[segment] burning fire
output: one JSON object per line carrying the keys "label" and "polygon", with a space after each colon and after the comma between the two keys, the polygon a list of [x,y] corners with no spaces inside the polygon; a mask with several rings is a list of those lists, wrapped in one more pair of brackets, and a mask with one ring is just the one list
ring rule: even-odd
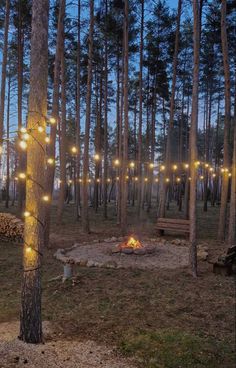
{"label": "burning fire", "polygon": [[138,249],[143,247],[140,241],[135,238],[134,236],[130,236],[127,241],[124,242],[120,244],[120,248],[127,248]]}

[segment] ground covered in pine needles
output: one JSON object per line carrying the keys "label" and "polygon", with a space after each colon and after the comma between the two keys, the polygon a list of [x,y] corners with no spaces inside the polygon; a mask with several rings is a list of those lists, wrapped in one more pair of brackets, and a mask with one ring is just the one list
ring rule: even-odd
{"label": "ground covered in pine needles", "polygon": [[[56,277],[62,273],[62,265],[54,259],[53,255],[58,247],[69,247],[75,242],[80,242],[120,235],[119,228],[116,224],[113,212],[110,208],[108,220],[102,220],[101,214],[92,215],[91,224],[92,233],[88,236],[81,235],[81,223],[74,220],[74,209],[68,205],[65,212],[65,224],[57,226],[54,220],[51,241],[51,248],[44,251],[43,279],[43,319],[48,322],[53,332],[49,338],[50,344],[61,346],[60,350],[63,351],[63,344],[71,343],[71,351],[60,359],[67,361],[65,367],[83,367],[82,363],[67,360],[70,355],[79,356],[76,344],[82,348],[83,344],[95,344],[94,351],[98,349],[101,359],[84,367],[113,367],[114,360],[117,367],[174,368],[180,367],[187,368],[231,368],[235,367],[235,283],[232,277],[215,276],[212,272],[212,266],[206,262],[199,262],[199,277],[195,281],[190,274],[188,268],[181,268],[174,270],[163,269],[151,271],[114,269],[76,268],[77,276],[75,282],[67,281],[63,283]],[[1,281],[0,296],[0,323],[14,322],[19,318],[22,250],[18,244],[1,242],[0,247],[0,277]],[[215,242],[218,208],[209,208],[208,213],[203,213],[199,205],[198,221],[200,241],[208,242],[210,258],[218,257],[225,245]],[[131,212],[135,209],[130,208],[131,216],[130,232],[135,232],[143,236],[155,237],[155,210],[147,215],[144,211],[142,225],[142,234],[140,223]],[[19,361],[11,361],[13,367],[19,365],[24,357],[24,351]],[[179,215],[172,210],[169,215]],[[105,357],[101,357],[101,348]],[[43,362],[45,353],[41,353]],[[0,358],[0,367],[4,366]],[[107,366],[106,359],[111,359]]]}

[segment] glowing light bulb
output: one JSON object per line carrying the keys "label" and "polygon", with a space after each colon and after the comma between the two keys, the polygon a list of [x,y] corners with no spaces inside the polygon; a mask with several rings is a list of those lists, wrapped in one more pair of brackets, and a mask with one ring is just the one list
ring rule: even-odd
{"label": "glowing light bulb", "polygon": [[26,150],[27,148],[27,143],[26,142],[22,140],[22,141],[19,142],[19,145],[21,149]]}
{"label": "glowing light bulb", "polygon": [[216,176],[215,172],[212,176],[214,179]]}
{"label": "glowing light bulb", "polygon": [[228,176],[231,177],[233,175],[230,173],[228,173]]}
{"label": "glowing light bulb", "polygon": [[154,164],[152,163],[150,163],[149,166],[150,169],[153,169],[154,168]]}
{"label": "glowing light bulb", "polygon": [[146,176],[144,179],[145,182],[148,182],[148,178]]}
{"label": "glowing light bulb", "polygon": [[159,181],[158,177],[157,179],[156,177],[155,182],[158,183]]}
{"label": "glowing light bulb", "polygon": [[196,168],[197,167],[200,165],[200,161],[196,161],[195,164]]}
{"label": "glowing light bulb", "polygon": [[127,181],[128,179],[129,181],[129,176],[128,175],[125,177]]}
{"label": "glowing light bulb", "polygon": [[75,154],[76,153],[78,152],[77,147],[73,146],[71,149],[71,152]]}
{"label": "glowing light bulb", "polygon": [[184,166],[187,170],[189,168],[189,164],[184,164]]}
{"label": "glowing light bulb", "polygon": [[204,176],[202,174],[200,177],[200,180],[203,180],[204,178]]}
{"label": "glowing light bulb", "polygon": [[211,172],[215,171],[214,170],[213,167],[210,167],[209,170]]}
{"label": "glowing light bulb", "polygon": [[28,211],[25,211],[23,214],[25,218],[32,216],[30,215],[32,214]]}
{"label": "glowing light bulb", "polygon": [[135,167],[135,163],[134,162],[130,162],[129,166],[131,167],[129,168],[134,168]]}
{"label": "glowing light bulb", "polygon": [[22,139],[26,141],[29,140],[30,136],[28,133],[24,133],[22,137]]}
{"label": "glowing light bulb", "polygon": [[138,177],[136,177],[133,179],[137,182],[138,181]]}
{"label": "glowing light bulb", "polygon": [[224,173],[225,171],[225,169],[223,168],[221,168],[221,173]]}
{"label": "glowing light bulb", "polygon": [[117,176],[116,179],[118,182],[120,178]]}
{"label": "glowing light bulb", "polygon": [[193,178],[189,177],[188,180],[191,181],[192,179]]}
{"label": "glowing light bulb", "polygon": [[171,179],[167,178],[165,180],[167,183],[171,181],[169,180]]}
{"label": "glowing light bulb", "polygon": [[50,196],[48,195],[44,195],[42,198],[43,201],[45,202],[49,202],[50,198]]}
{"label": "glowing light bulb", "polygon": [[82,183],[82,179],[80,177],[79,182],[80,183]]}
{"label": "glowing light bulb", "polygon": [[119,159],[115,159],[114,161],[114,165],[117,166],[121,165],[120,164],[120,163]]}
{"label": "glowing light bulb", "polygon": [[173,165],[173,169],[174,171],[177,170],[178,166],[177,165]]}
{"label": "glowing light bulb", "polygon": [[27,133],[27,129],[25,127],[21,127],[20,132],[23,133]]}
{"label": "glowing light bulb", "polygon": [[44,127],[39,125],[38,128],[38,132],[40,133],[44,132]]}
{"label": "glowing light bulb", "polygon": [[100,183],[100,179],[98,177],[96,180],[97,183]]}
{"label": "glowing light bulb", "polygon": [[165,170],[165,166],[163,165],[161,165],[160,168],[161,171],[164,171]]}
{"label": "glowing light bulb", "polygon": [[96,153],[94,156],[94,160],[97,161],[101,160],[100,159],[100,155]]}
{"label": "glowing light bulb", "polygon": [[26,179],[26,174],[22,172],[18,174],[18,178],[23,179],[23,180]]}
{"label": "glowing light bulb", "polygon": [[209,164],[207,162],[205,165],[205,168],[208,168],[209,166]]}
{"label": "glowing light bulb", "polygon": [[109,178],[107,178],[107,182],[110,183],[111,181],[111,179]]}
{"label": "glowing light bulb", "polygon": [[181,178],[177,177],[176,180],[178,183],[181,181]]}
{"label": "glowing light bulb", "polygon": [[86,180],[89,182],[87,183],[91,183],[91,179]]}
{"label": "glowing light bulb", "polygon": [[49,119],[49,123],[53,125],[54,124],[56,124],[56,119],[54,117],[50,117]]}
{"label": "glowing light bulb", "polygon": [[14,180],[17,181],[18,181],[18,177],[15,177]]}
{"label": "glowing light bulb", "polygon": [[29,246],[26,247],[26,252],[29,253],[32,251],[32,248]]}
{"label": "glowing light bulb", "polygon": [[53,165],[54,163],[54,159],[53,158],[49,158],[48,157],[47,162],[49,165]]}
{"label": "glowing light bulb", "polygon": [[72,184],[73,181],[70,179],[68,181],[69,184]]}
{"label": "glowing light bulb", "polygon": [[50,137],[46,136],[48,137],[45,137],[45,141],[48,145],[50,142]]}

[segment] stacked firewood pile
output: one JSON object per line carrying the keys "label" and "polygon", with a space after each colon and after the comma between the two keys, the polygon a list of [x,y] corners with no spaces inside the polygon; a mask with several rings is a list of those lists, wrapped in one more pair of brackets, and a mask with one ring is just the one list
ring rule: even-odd
{"label": "stacked firewood pile", "polygon": [[13,215],[8,213],[0,213],[0,239],[5,240],[23,241],[24,226],[24,223],[19,219]]}

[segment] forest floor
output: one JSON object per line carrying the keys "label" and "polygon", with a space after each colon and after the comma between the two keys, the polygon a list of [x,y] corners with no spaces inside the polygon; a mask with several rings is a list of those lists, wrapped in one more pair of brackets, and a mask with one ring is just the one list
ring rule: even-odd
{"label": "forest floor", "polygon": [[[53,256],[57,248],[71,247],[75,242],[103,239],[113,236],[119,236],[120,232],[114,216],[114,210],[109,207],[109,219],[103,220],[100,212],[96,215],[91,208],[91,232],[89,236],[81,234],[81,222],[74,219],[74,209],[71,204],[65,207],[64,223],[58,227],[55,220],[56,211],[54,206],[52,213],[52,232],[50,248],[44,250],[43,271],[43,319],[49,323],[53,332],[49,339],[49,344],[59,344],[60,350],[66,352],[62,362],[58,361],[56,367],[127,367],[158,368],[231,368],[235,367],[235,280],[231,277],[218,276],[212,273],[212,266],[206,262],[199,262],[199,278],[193,279],[187,266],[173,270],[161,269],[149,271],[122,269],[76,268],[77,282],[67,281],[63,283],[56,277],[62,273],[62,266]],[[19,319],[22,251],[21,246],[11,243],[0,242],[0,283],[0,323],[14,323]],[[215,241],[217,229],[218,208],[209,207],[207,214],[202,211],[202,204],[198,206],[198,226],[199,242],[208,242],[210,258],[215,258],[222,253],[226,246]],[[130,216],[129,232],[145,237],[155,238],[155,223],[156,217],[154,209],[148,214],[144,211],[142,221],[136,219],[135,208],[129,208]],[[92,351],[97,351],[101,359],[84,366],[78,362],[61,363],[68,360],[68,354],[78,354],[74,349],[77,343],[82,352],[84,344]],[[5,357],[5,361],[0,359],[0,367],[21,367],[20,362],[4,365],[7,361]],[[111,360],[105,365],[109,348],[113,350]],[[179,216],[172,205],[169,216]],[[167,239],[182,238],[176,234],[174,238],[168,235]],[[70,353],[63,344],[70,344]],[[27,365],[31,367],[42,367],[39,365]],[[43,362],[47,360],[41,352]],[[55,366],[47,364],[48,368]],[[16,211],[11,207],[10,212]],[[127,359],[132,358],[132,363]]]}

